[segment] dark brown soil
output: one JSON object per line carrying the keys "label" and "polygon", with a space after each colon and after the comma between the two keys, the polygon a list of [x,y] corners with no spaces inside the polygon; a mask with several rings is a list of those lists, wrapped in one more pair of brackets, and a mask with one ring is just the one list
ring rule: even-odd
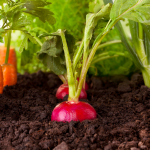
{"label": "dark brown soil", "polygon": [[16,86],[8,87],[4,88],[4,93],[0,97],[0,150],[53,150],[51,149],[58,150],[150,150],[150,89],[144,86],[142,76],[139,74],[134,74],[129,80],[127,77],[121,76],[109,78],[98,78],[94,77],[89,80],[90,89],[88,91],[88,100],[82,100],[88,102],[97,110],[97,119],[91,121],[87,120],[82,122],[73,122],[68,123],[56,122],[50,122],[52,109],[62,100],[56,100],[55,95],[56,91],[61,82],[56,75],[39,72],[31,75],[27,74],[23,75],[18,75],[18,82]]}

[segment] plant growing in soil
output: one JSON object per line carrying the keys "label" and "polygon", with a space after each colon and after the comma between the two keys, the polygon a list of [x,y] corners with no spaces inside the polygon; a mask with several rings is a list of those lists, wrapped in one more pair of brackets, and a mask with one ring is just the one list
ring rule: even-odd
{"label": "plant growing in soil", "polygon": [[[149,15],[150,11],[150,2],[147,0],[137,0],[133,1],[127,0],[116,0],[113,5],[110,3],[107,4],[94,13],[87,14],[86,19],[86,23],[84,31],[83,39],[79,46],[75,48],[72,36],[64,30],[60,29],[54,33],[41,35],[45,37],[51,36],[43,45],[41,50],[38,54],[39,59],[41,59],[45,65],[47,65],[50,69],[52,71],[68,84],[69,89],[68,102],[63,102],[57,105],[53,110],[51,119],[58,121],[69,121],[73,120],[75,121],[79,120],[80,121],[88,119],[92,119],[96,118],[96,113],[94,109],[89,104],[79,101],[80,94],[83,87],[83,83],[85,83],[86,75],[95,54],[103,39],[108,33],[120,20],[127,19],[138,22],[139,26],[139,36],[143,39],[143,32],[141,26],[141,24],[149,25],[150,23],[149,21],[150,17]],[[98,23],[105,23],[106,25],[100,32],[96,38],[92,38]],[[143,45],[139,39],[139,45],[140,43],[143,51]],[[145,55],[141,57],[145,63]],[[141,50],[140,54],[144,54]],[[79,81],[77,81],[77,77],[79,77]],[[146,37],[148,38],[148,34]],[[134,54],[133,56],[138,54]]]}
{"label": "plant growing in soil", "polygon": [[[74,39],[72,35],[65,30],[60,29],[54,33],[46,33],[40,36],[48,38],[47,39],[42,46],[42,50],[38,52],[38,58],[53,72],[58,75],[63,82],[68,85],[68,90],[65,91],[68,96],[68,101],[57,105],[54,110],[52,114],[52,120],[63,121],[79,120],[80,121],[88,119],[92,119],[96,118],[96,112],[93,107],[86,103],[79,100],[81,92],[85,87],[86,75],[90,66],[92,62],[97,49],[101,47],[101,43],[104,38],[109,32],[113,27],[118,26],[120,33],[123,33],[123,30],[119,24],[121,20],[127,19],[131,20],[130,23],[132,39],[134,41],[132,46],[130,40],[125,39],[125,35],[121,36],[123,41],[130,52],[131,55],[127,57],[133,60],[138,67],[142,70],[143,75],[147,80],[145,80],[146,85],[149,86],[149,82],[147,77],[149,74],[148,70],[149,66],[148,60],[149,56],[149,50],[148,46],[149,42],[149,33],[150,17],[149,15],[150,11],[150,4],[149,0],[136,0],[132,1],[128,0],[115,0],[114,4],[109,3],[104,5],[96,5],[93,13],[87,14],[86,19],[86,23],[85,27],[82,41],[75,45]],[[42,0],[38,0],[28,1],[30,0],[6,1],[4,0],[0,2],[3,3],[8,2],[5,8],[1,10],[2,14],[1,18],[5,21],[1,29],[1,35],[7,33],[9,37],[11,37],[11,30],[20,30],[24,35],[24,39],[21,45],[20,51],[28,46],[28,40],[41,45],[41,41],[35,35],[34,37],[23,28],[31,23],[28,19],[28,15],[30,14],[37,17],[44,22],[54,23],[55,22],[51,12],[44,7],[50,4],[49,2]],[[98,57],[93,60],[95,61],[100,60],[101,56],[105,59],[109,58],[106,54]],[[138,36],[133,33],[136,31],[131,29],[134,27],[136,27],[138,31]],[[10,38],[8,39],[8,45],[10,45]],[[115,52],[117,53],[114,55],[121,55],[123,54]],[[105,43],[105,46],[109,45],[111,43]],[[9,46],[7,46],[8,52],[9,50]],[[96,32],[99,33],[94,36]],[[24,14],[28,14],[27,16]]]}
{"label": "plant growing in soil", "polygon": [[[0,3],[0,8],[1,6],[0,13],[1,11],[0,18],[3,22],[0,30],[0,42],[4,43],[5,46],[0,46],[0,63],[2,70],[3,75],[1,76],[1,80],[3,80],[3,86],[9,85],[7,86],[15,85],[17,81],[17,65],[16,54],[13,48],[10,48],[12,31],[19,30],[24,36],[24,38],[20,47],[20,52],[24,50],[23,49],[28,47],[28,41],[32,41],[33,43],[37,43],[41,44],[39,39],[35,37],[34,37],[24,28],[27,26],[31,23],[32,19],[32,18],[29,17],[30,15],[38,17],[41,21],[46,22],[47,20],[50,24],[54,24],[55,20],[52,15],[53,13],[44,7],[50,4],[49,2],[42,0],[35,0],[31,1],[27,0],[19,0],[15,1],[11,0],[12,1],[6,0],[1,0]],[[0,93],[2,93],[2,89],[1,91]]]}

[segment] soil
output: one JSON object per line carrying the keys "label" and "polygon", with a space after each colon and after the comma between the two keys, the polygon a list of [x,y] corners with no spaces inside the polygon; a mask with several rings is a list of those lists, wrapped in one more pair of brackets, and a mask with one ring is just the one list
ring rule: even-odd
{"label": "soil", "polygon": [[69,123],[55,122],[51,122],[51,113],[55,106],[62,101],[55,98],[55,93],[61,82],[56,76],[50,73],[44,73],[40,71],[34,74],[26,74],[22,75],[18,74],[18,81],[17,85],[10,87],[5,87],[4,92],[0,97],[0,150],[150,150],[150,89],[145,86],[141,75],[137,73],[133,74],[131,78],[123,77],[125,76],[107,77],[93,77],[87,80],[91,88],[87,92],[88,96],[88,100],[82,100],[91,104],[97,110],[97,119],[93,120],[86,120],[82,122],[76,122],[72,121]]}

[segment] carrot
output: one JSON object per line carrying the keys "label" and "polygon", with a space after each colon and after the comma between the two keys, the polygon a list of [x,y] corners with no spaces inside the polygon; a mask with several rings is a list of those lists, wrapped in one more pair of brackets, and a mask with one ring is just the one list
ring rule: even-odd
{"label": "carrot", "polygon": [[[9,55],[8,62],[10,64],[14,65],[16,69],[17,67],[17,62],[16,53],[14,48],[10,47]],[[7,48],[3,45],[1,46],[0,47],[0,65],[4,64],[5,62],[6,52]]]}
{"label": "carrot", "polygon": [[10,86],[15,85],[17,82],[17,71],[15,67],[11,64],[3,64],[2,66],[3,80],[3,87],[7,85]]}
{"label": "carrot", "polygon": [[3,77],[2,68],[0,64],[0,94],[4,93],[3,92]]}

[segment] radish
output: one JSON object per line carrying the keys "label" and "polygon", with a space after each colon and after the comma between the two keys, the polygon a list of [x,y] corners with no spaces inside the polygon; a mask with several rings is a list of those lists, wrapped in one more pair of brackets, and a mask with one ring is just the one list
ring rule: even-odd
{"label": "radish", "polygon": [[68,84],[61,84],[63,85],[59,86],[58,90],[57,88],[56,97],[59,99],[63,99],[67,94],[68,96],[69,91]]}
{"label": "radish", "polygon": [[[80,79],[76,79],[76,75],[77,73],[75,69],[76,67],[72,65],[71,58],[70,56],[68,47],[64,31],[60,29],[59,29],[57,33],[54,33],[54,35],[60,36],[62,40],[63,47],[66,63],[67,74],[59,74],[58,72],[59,77],[62,81],[64,84],[61,85],[58,89],[56,95],[57,98],[62,99],[66,95],[68,95],[68,101],[65,101],[57,105],[54,109],[52,113],[51,119],[52,121],[56,121],[69,122],[73,120],[74,121],[79,121],[95,119],[97,115],[95,109],[89,104],[85,102],[79,101],[79,99],[86,99],[87,97],[87,95],[84,86],[83,86],[85,81],[86,75],[85,73],[84,75],[84,70],[81,70],[81,72]],[[78,82],[75,81],[78,80]],[[75,60],[76,62],[76,57]]]}
{"label": "radish", "polygon": [[[63,99],[66,95],[69,95],[69,89],[68,84],[64,83],[66,84],[62,84],[58,89],[56,93],[56,97],[59,99]],[[82,89],[80,94],[79,99],[87,99],[87,94],[85,90],[83,89]]]}
{"label": "radish", "polygon": [[56,121],[69,122],[73,120],[74,121],[75,121],[92,120],[96,118],[96,112],[94,108],[89,104],[85,102],[77,101],[79,102],[71,101],[67,101],[63,102],[57,105],[54,109],[52,113],[51,119],[52,121]]}

